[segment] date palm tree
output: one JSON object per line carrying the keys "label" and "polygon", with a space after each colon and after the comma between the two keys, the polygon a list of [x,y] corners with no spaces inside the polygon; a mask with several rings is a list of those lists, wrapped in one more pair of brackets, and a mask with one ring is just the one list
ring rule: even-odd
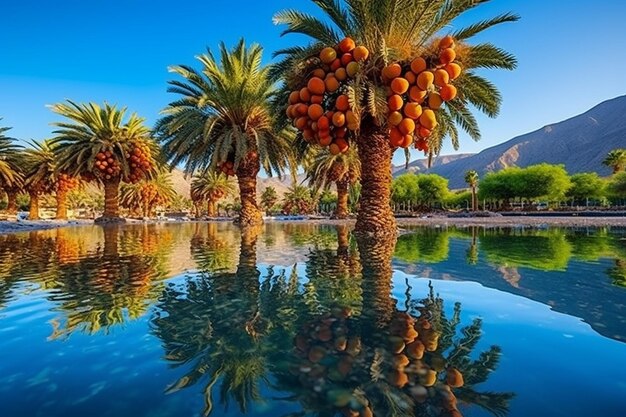
{"label": "date palm tree", "polygon": [[262,208],[266,211],[266,213],[270,211],[274,206],[278,200],[278,195],[275,188],[273,186],[269,186],[261,193],[261,204]]}
{"label": "date palm tree", "polygon": [[286,191],[283,197],[282,206],[283,212],[288,215],[293,214],[310,214],[313,210],[313,200],[311,195],[311,191],[309,188],[295,184]]}
{"label": "date palm tree", "polygon": [[224,174],[209,170],[193,177],[191,185],[191,193],[199,201],[207,201],[207,215],[214,218],[217,214],[217,205],[222,198],[233,195],[235,192],[235,188],[233,182]]}
{"label": "date palm tree", "polygon": [[350,148],[346,153],[342,153],[335,155],[324,149],[317,149],[310,162],[306,165],[308,184],[317,190],[328,187],[331,183],[335,182],[337,189],[337,205],[334,217],[338,219],[343,219],[347,217],[349,210],[348,204],[349,188],[361,179],[361,165],[356,149]]}
{"label": "date palm tree", "polygon": [[256,189],[257,175],[262,167],[268,175],[285,173],[291,160],[290,131],[276,129],[268,101],[275,91],[274,85],[268,77],[268,67],[262,66],[262,48],[254,43],[248,48],[242,39],[232,50],[228,50],[224,44],[220,44],[220,59],[216,59],[210,50],[197,57],[202,67],[200,71],[185,65],[172,66],[170,71],[180,76],[183,80],[171,80],[168,91],[180,96],[163,110],[164,116],[157,123],[156,128],[166,156],[172,167],[183,163],[187,174],[210,168],[215,169],[227,166],[237,177],[242,207],[239,220],[242,225],[262,223],[262,216],[256,201]]}
{"label": "date palm tree", "polygon": [[54,190],[56,181],[55,160],[55,155],[50,145],[50,141],[32,141],[29,148],[24,149],[25,159],[25,173],[24,188],[28,193],[30,198],[29,209],[29,220],[35,220],[39,219],[39,199],[41,195],[50,193]]}
{"label": "date palm tree", "polygon": [[470,170],[465,173],[464,179],[466,183],[467,183],[471,190],[472,196],[472,211],[478,211],[478,204],[477,200],[476,189],[478,184],[479,176],[476,170]]}
{"label": "date palm tree", "polygon": [[23,176],[20,168],[21,164],[19,162],[21,153],[20,152],[21,147],[15,144],[15,139],[6,136],[4,133],[11,129],[7,127],[0,127],[0,189],[6,193],[8,202],[7,207],[7,212],[14,215],[17,211],[16,197],[23,183]]}
{"label": "date palm tree", "polygon": [[[348,0],[341,2],[330,0],[313,0],[327,20],[295,10],[286,10],[275,15],[274,23],[287,25],[282,34],[295,33],[312,38],[312,43],[280,50],[276,54],[285,58],[274,67],[273,76],[280,76],[286,81],[281,110],[286,110],[288,90],[291,85],[298,85],[306,74],[307,62],[316,57],[324,46],[335,46],[344,37],[348,36],[369,50],[369,59],[361,64],[359,73],[347,86],[353,112],[360,117],[359,128],[352,145],[357,147],[363,170],[361,181],[361,203],[357,219],[356,232],[370,234],[396,234],[395,221],[390,205],[391,161],[394,149],[389,141],[385,118],[388,112],[386,94],[381,72],[389,62],[409,60],[421,54],[451,27],[456,18],[486,2],[469,0],[408,0],[400,2],[393,0],[370,1]],[[513,69],[517,63],[513,56],[489,43],[470,45],[466,43],[468,39],[495,25],[518,20],[518,16],[507,13],[451,32],[457,43],[458,59],[463,65],[463,73],[455,82],[459,91],[457,98],[447,103],[437,114],[439,128],[434,131],[429,144],[432,151],[438,154],[444,137],[450,137],[455,148],[458,147],[458,126],[477,141],[481,136],[471,106],[491,117],[497,116],[502,96],[494,85],[473,70],[481,68],[496,68]]]}
{"label": "date palm tree", "polygon": [[123,184],[120,190],[120,204],[125,207],[131,210],[140,211],[143,217],[150,217],[154,215],[157,206],[165,206],[175,199],[176,194],[169,171],[161,170],[152,178],[133,183]]}
{"label": "date palm tree", "polygon": [[626,149],[616,149],[609,152],[603,162],[604,165],[609,167],[613,169],[613,174],[626,170]]}
{"label": "date palm tree", "polygon": [[[126,119],[126,109],[107,104],[102,107],[94,103],[78,104],[68,100],[67,103],[61,103],[51,106],[51,110],[67,120],[53,124],[58,127],[51,142],[55,152],[59,171],[97,183],[104,187],[105,206],[103,216],[96,220],[104,222],[125,221],[120,217],[119,206],[119,190],[121,182],[129,182],[153,175],[157,166],[155,160],[158,150],[150,137],[150,131],[144,124],[144,120],[133,113]],[[139,163],[137,158],[142,158]]]}

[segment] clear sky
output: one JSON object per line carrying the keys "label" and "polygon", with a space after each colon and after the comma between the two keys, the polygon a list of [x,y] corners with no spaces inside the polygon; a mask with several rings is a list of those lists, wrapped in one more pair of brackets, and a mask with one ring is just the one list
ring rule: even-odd
{"label": "clear sky", "polygon": [[[2,125],[13,127],[10,135],[23,139],[43,139],[51,136],[51,122],[59,119],[44,106],[69,98],[76,101],[106,101],[123,105],[145,117],[150,125],[158,118],[158,112],[174,97],[166,92],[166,81],[172,78],[166,67],[175,64],[195,64],[194,56],[204,51],[206,47],[215,48],[222,39],[230,46],[243,36],[250,42],[260,42],[265,48],[267,62],[271,60],[271,51],[303,41],[296,35],[279,38],[281,28],[273,25],[272,17],[275,12],[290,7],[316,12],[315,6],[304,0],[239,1],[85,0],[21,0],[3,2],[0,12],[0,116]],[[465,135],[459,152],[475,152],[551,123],[573,116],[603,101],[626,93],[626,33],[625,29],[626,2],[618,0],[494,0],[464,15],[456,27],[510,10],[521,15],[521,22],[503,25],[485,32],[477,41],[491,41],[515,54],[520,62],[516,71],[485,71],[486,75],[500,87],[504,100],[498,119],[479,118],[484,138],[476,144]],[[403,160],[402,152],[397,152],[396,163]],[[453,152],[448,145],[443,153]]]}

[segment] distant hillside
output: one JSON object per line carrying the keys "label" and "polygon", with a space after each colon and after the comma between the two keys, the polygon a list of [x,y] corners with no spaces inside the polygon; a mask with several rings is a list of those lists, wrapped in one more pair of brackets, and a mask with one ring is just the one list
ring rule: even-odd
{"label": "distant hillside", "polygon": [[[397,166],[393,167],[393,177],[410,172],[416,173],[419,172],[423,172],[428,170],[428,158],[423,158],[409,162],[408,168],[404,165]],[[468,153],[466,154],[462,154],[442,155],[433,158],[432,163],[432,168],[447,164],[454,161],[472,156],[473,154]]]}
{"label": "distant hillside", "polygon": [[465,172],[471,169],[477,170],[481,176],[488,172],[511,166],[523,167],[544,162],[556,164],[564,164],[570,174],[589,171],[595,171],[602,175],[609,175],[611,170],[601,164],[607,153],[613,149],[626,146],[626,96],[621,96],[601,103],[584,113],[561,122],[549,125],[530,133],[512,139],[499,145],[484,150],[477,154],[433,166],[428,172],[439,174],[449,179],[451,188],[465,188],[463,177]]}

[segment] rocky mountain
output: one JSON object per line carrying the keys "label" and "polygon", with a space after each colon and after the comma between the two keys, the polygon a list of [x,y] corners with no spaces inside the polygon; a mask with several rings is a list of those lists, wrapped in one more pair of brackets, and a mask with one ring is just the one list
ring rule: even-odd
{"label": "rocky mountain", "polygon": [[435,165],[427,171],[441,175],[449,179],[450,188],[464,188],[463,174],[470,169],[478,171],[481,176],[488,172],[494,171],[511,166],[523,167],[544,162],[556,164],[563,164],[570,174],[581,172],[595,171],[602,175],[610,175],[610,169],[602,165],[602,161],[608,152],[616,148],[626,148],[626,95],[603,102],[584,113],[558,123],[548,125],[533,132],[519,136],[470,156],[455,159],[448,162]]}

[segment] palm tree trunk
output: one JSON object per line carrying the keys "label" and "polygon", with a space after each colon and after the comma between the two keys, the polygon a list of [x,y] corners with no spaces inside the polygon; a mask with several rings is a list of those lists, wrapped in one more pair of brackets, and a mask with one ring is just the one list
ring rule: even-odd
{"label": "palm tree trunk", "polygon": [[56,214],[55,219],[60,220],[67,220],[67,191],[63,190],[64,191],[57,191],[56,196]]}
{"label": "palm tree trunk", "polygon": [[478,209],[478,203],[476,193],[476,187],[474,186],[471,187],[472,197],[472,211],[477,211]]}
{"label": "palm tree trunk", "polygon": [[216,203],[214,200],[210,199],[207,202],[207,213],[208,217],[216,217]]}
{"label": "palm tree trunk", "polygon": [[102,222],[124,222],[124,219],[120,217],[119,204],[119,191],[120,179],[118,177],[104,182],[104,188],[105,206],[103,216],[95,221]]}
{"label": "palm tree trunk", "polygon": [[355,229],[355,233],[375,236],[396,235],[396,223],[390,203],[392,174],[391,169],[392,149],[386,131],[383,127],[376,126],[371,119],[364,122],[361,135],[358,139],[358,152],[362,167],[360,204]]}
{"label": "palm tree trunk", "polygon": [[40,219],[39,212],[39,196],[37,192],[29,192],[30,201],[29,206],[29,220],[38,220]]}
{"label": "palm tree trunk", "polygon": [[348,215],[348,200],[349,192],[348,194],[349,181],[346,179],[342,179],[336,182],[337,190],[337,195],[338,197],[336,210],[335,214],[335,218],[340,219],[345,219]]}
{"label": "palm tree trunk", "polygon": [[7,213],[10,214],[17,214],[17,191],[13,190],[8,190],[7,192],[6,190],[7,198]]}
{"label": "palm tree trunk", "polygon": [[257,204],[256,197],[256,193],[257,175],[260,169],[260,163],[257,154],[251,152],[240,165],[237,171],[237,177],[239,188],[241,204],[241,209],[239,219],[235,221],[243,226],[250,225],[258,225],[263,223],[262,213]]}
{"label": "palm tree trunk", "polygon": [[197,202],[197,201],[193,203],[195,212],[195,218],[198,219],[201,217],[201,208],[199,202]]}

